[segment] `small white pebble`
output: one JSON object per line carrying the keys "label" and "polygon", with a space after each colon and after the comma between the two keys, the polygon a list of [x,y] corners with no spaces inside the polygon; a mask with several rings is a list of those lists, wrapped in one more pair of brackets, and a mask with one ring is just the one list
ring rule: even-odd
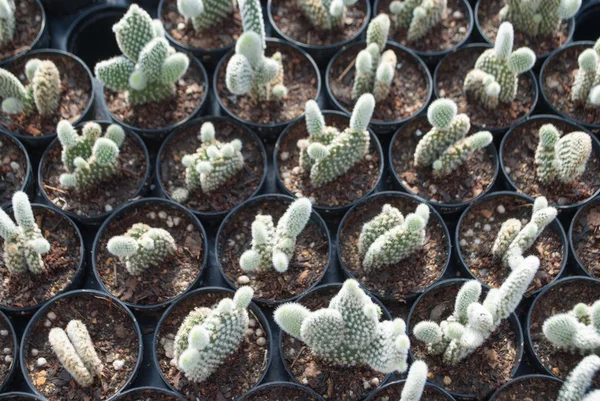
{"label": "small white pebble", "polygon": [[51,311],[47,315],[48,319],[52,320],[56,320],[57,316],[56,313]]}
{"label": "small white pebble", "polygon": [[158,217],[161,219],[166,219],[167,217],[167,213],[165,211],[161,211],[158,213]]}
{"label": "small white pebble", "polygon": [[373,159],[372,155],[368,154],[365,156],[365,158],[367,161],[371,161]]}
{"label": "small white pebble", "polygon": [[302,198],[303,196],[304,195],[300,192],[296,192],[295,195],[297,198]]}
{"label": "small white pebble", "polygon": [[13,351],[9,348],[4,348],[3,351],[4,354],[11,354],[12,352]]}
{"label": "small white pebble", "polygon": [[176,367],[177,365],[177,361],[175,359],[171,359],[170,363],[169,361],[170,366]]}
{"label": "small white pebble", "polygon": [[308,384],[308,380],[306,377],[302,379],[303,384],[307,385]]}
{"label": "small white pebble", "polygon": [[152,219],[156,219],[156,213],[152,211],[152,213],[151,211],[148,215],[148,217]]}
{"label": "small white pebble", "polygon": [[481,223],[480,222],[476,222],[474,225],[475,228],[479,228],[481,227]]}
{"label": "small white pebble", "polygon": [[289,157],[289,152],[281,152],[280,157],[280,158],[282,161],[286,161]]}
{"label": "small white pebble", "polygon": [[36,356],[39,354],[39,350],[34,348],[30,351],[31,353],[31,355],[35,357]]}
{"label": "small white pebble", "polygon": [[10,164],[11,169],[14,171],[16,171],[20,169],[20,165],[16,162],[14,161],[13,160]]}
{"label": "small white pebble", "polygon": [[179,225],[181,222],[181,218],[179,217],[175,217],[174,219],[173,217],[173,222],[175,226],[179,226]]}
{"label": "small white pebble", "polygon": [[483,227],[483,230],[487,232],[491,231],[491,225],[487,224],[486,223]]}
{"label": "small white pebble", "polygon": [[292,174],[299,175],[301,171],[301,167],[297,166],[292,169]]}
{"label": "small white pebble", "polygon": [[189,224],[186,228],[186,229],[188,232],[192,232],[194,228],[195,227],[191,224]]}
{"label": "small white pebble", "polygon": [[258,338],[256,342],[257,344],[257,345],[261,346],[265,346],[267,342],[265,338],[263,337],[259,337],[261,338]]}
{"label": "small white pebble", "polygon": [[460,246],[462,247],[466,247],[468,243],[467,242],[465,239],[461,239],[460,242]]}
{"label": "small white pebble", "polygon": [[496,209],[498,213],[503,214],[507,211],[506,210],[504,206],[502,205],[497,206],[497,209]]}
{"label": "small white pebble", "polygon": [[113,209],[114,208],[110,205],[109,204],[105,205],[105,211],[107,212],[111,212]]}
{"label": "small white pebble", "polygon": [[113,368],[118,371],[118,370],[122,370],[125,364],[126,363],[122,360],[115,360],[113,363]]}
{"label": "small white pebble", "polygon": [[261,337],[263,334],[263,330],[259,328],[255,330],[256,335],[259,337]]}
{"label": "small white pebble", "polygon": [[255,327],[256,327],[257,323],[255,319],[250,319],[248,323],[248,326],[252,328]]}
{"label": "small white pebble", "polygon": [[13,359],[11,355],[6,355],[5,358],[5,362],[8,363],[12,363]]}
{"label": "small white pebble", "polygon": [[372,379],[370,383],[372,387],[378,387],[380,383],[380,380],[376,377]]}
{"label": "small white pebble", "polygon": [[511,171],[510,167],[505,167],[505,170],[507,174],[510,174]]}
{"label": "small white pebble", "polygon": [[171,340],[174,340],[175,338],[175,334],[173,333],[169,333],[166,335],[166,339],[167,338]]}
{"label": "small white pebble", "polygon": [[36,361],[38,367],[41,367],[46,365],[47,364],[47,360],[44,358],[42,357],[38,359],[37,362]]}
{"label": "small white pebble", "polygon": [[282,172],[282,177],[285,178],[289,178],[291,176],[290,172],[284,172],[283,174]]}
{"label": "small white pebble", "polygon": [[177,24],[177,29],[180,30],[184,30],[185,28],[185,23],[181,22]]}
{"label": "small white pebble", "polygon": [[291,185],[291,179],[289,178],[285,178],[284,180],[284,184],[287,186]]}
{"label": "small white pebble", "polygon": [[0,336],[8,336],[9,333],[8,330],[0,330]]}
{"label": "small white pebble", "polygon": [[481,243],[481,239],[477,238],[473,241],[473,243],[479,245]]}
{"label": "small white pebble", "polygon": [[45,328],[46,327],[50,327],[52,326],[52,322],[50,320],[46,320],[44,323]]}
{"label": "small white pebble", "polygon": [[466,28],[461,26],[461,27],[458,28],[458,31],[461,33],[466,33]]}
{"label": "small white pebble", "polygon": [[463,14],[459,11],[458,10],[453,12],[453,17],[457,19],[462,18],[463,16]]}
{"label": "small white pebble", "polygon": [[254,334],[254,330],[250,328],[249,328],[245,330],[245,334],[246,336],[250,336]]}
{"label": "small white pebble", "polygon": [[529,222],[530,221],[524,218],[520,220],[522,221],[521,222],[523,226],[527,225]]}
{"label": "small white pebble", "polygon": [[250,278],[248,276],[245,275],[239,276],[237,282],[242,285],[246,285],[250,283]]}
{"label": "small white pebble", "polygon": [[493,216],[488,219],[490,222],[494,222],[495,220],[495,219]]}
{"label": "small white pebble", "polygon": [[474,231],[472,229],[468,229],[465,233],[465,236],[470,237],[474,235]]}

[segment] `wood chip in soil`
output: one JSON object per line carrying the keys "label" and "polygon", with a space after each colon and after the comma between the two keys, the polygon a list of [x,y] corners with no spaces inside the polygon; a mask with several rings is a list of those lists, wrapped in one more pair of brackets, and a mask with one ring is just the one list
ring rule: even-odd
{"label": "wood chip in soil", "polygon": [[573,247],[577,256],[590,274],[597,278],[600,278],[600,202],[596,201],[587,205],[580,213],[573,225],[572,238]]}
{"label": "wood chip in soil", "polygon": [[530,377],[512,383],[495,396],[494,401],[533,401],[538,400],[542,401],[549,400],[556,400],[563,383],[548,378],[538,377]]}
{"label": "wood chip in soil", "polygon": [[16,356],[14,353],[14,349],[16,344],[16,340],[13,336],[8,322],[5,318],[0,316],[0,349],[1,353],[0,362],[0,386],[2,386],[7,379],[13,364],[16,363]]}
{"label": "wood chip in soil", "polygon": [[319,401],[307,392],[298,388],[281,385],[279,386],[274,386],[260,390],[253,394],[244,398],[243,401]]}
{"label": "wood chip in soil", "polygon": [[15,14],[15,31],[13,39],[10,43],[3,45],[0,49],[0,60],[4,60],[17,55],[31,50],[34,41],[38,36],[42,28],[42,11],[36,0],[21,0],[16,3]]}
{"label": "wood chip in soil", "polygon": [[[396,383],[377,392],[369,401],[395,401],[400,400],[404,387],[404,383]],[[452,401],[441,392],[434,387],[426,386],[420,400],[427,401]]]}
{"label": "wood chip in soil", "polygon": [[180,401],[181,399],[177,397],[167,394],[153,390],[143,389],[139,389],[126,395],[118,397],[116,401]]}
{"label": "wood chip in soil", "polygon": [[25,183],[28,165],[25,153],[23,151],[9,135],[4,134],[0,134],[0,197],[0,206],[10,201],[13,195],[17,190],[21,190]]}

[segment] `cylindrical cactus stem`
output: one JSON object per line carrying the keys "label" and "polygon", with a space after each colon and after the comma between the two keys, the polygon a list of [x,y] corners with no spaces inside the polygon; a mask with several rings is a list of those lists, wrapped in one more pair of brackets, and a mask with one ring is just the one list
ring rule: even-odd
{"label": "cylindrical cactus stem", "polygon": [[578,60],[579,69],[577,71],[572,88],[571,95],[571,100],[580,104],[585,104],[587,101],[591,90],[594,85],[596,78],[599,61],[599,54],[593,49],[587,49],[579,55]]}
{"label": "cylindrical cactus stem", "polygon": [[492,134],[487,131],[481,131],[458,141],[445,150],[442,154],[439,159],[434,162],[432,166],[435,174],[439,176],[447,176],[465,162],[472,153],[487,146],[492,142],[493,138]]}
{"label": "cylindrical cactus stem", "polygon": [[435,26],[439,24],[447,10],[447,0],[423,0],[420,5],[414,8],[411,22],[409,28],[407,37],[409,41],[416,41],[425,37]]}
{"label": "cylindrical cactus stem", "polygon": [[561,138],[556,144],[556,156],[558,160],[558,164],[556,170],[556,177],[558,181],[567,184],[572,183],[578,175],[585,171],[586,164],[591,155],[592,149],[592,141],[590,135],[584,132],[573,132]]}
{"label": "cylindrical cactus stem", "polygon": [[15,29],[15,5],[14,0],[0,0],[0,44],[6,45],[13,41],[14,37]]}

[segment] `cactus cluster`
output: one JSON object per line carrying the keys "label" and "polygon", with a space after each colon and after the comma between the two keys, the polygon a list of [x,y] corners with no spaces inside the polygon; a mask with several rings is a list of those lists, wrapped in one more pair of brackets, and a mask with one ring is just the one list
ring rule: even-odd
{"label": "cactus cluster", "polygon": [[231,19],[235,5],[235,1],[231,0],[177,0],[177,8],[180,14],[184,16],[187,20],[191,20],[194,29],[198,31],[202,31],[227,21]]}
{"label": "cactus cluster", "polygon": [[325,30],[343,29],[346,11],[346,7],[354,5],[359,0],[297,0],[298,6],[304,15],[316,29]]}
{"label": "cactus cluster", "polygon": [[123,54],[98,63],[95,67],[95,74],[97,79],[108,88],[115,91],[126,91],[127,101],[132,105],[140,105],[150,102],[157,102],[176,95],[175,82],[183,76],[189,67],[189,60],[187,56],[174,50],[168,43],[164,36],[164,29],[159,20],[152,20],[148,13],[133,3],[122,19],[113,26],[118,46]]}
{"label": "cactus cluster", "polygon": [[600,349],[600,301],[596,301],[591,306],[581,303],[577,304],[572,310],[567,313],[563,313],[552,316],[545,321],[543,327],[543,333],[548,340],[558,347],[583,354],[597,353]]}
{"label": "cactus cluster", "polygon": [[556,401],[598,401],[600,398],[600,390],[594,390],[586,394],[587,390],[591,387],[596,374],[600,369],[600,357],[596,355],[590,355],[581,360],[581,362],[571,371],[560,390]]}
{"label": "cactus cluster", "polygon": [[243,253],[240,258],[240,266],[243,271],[259,272],[266,271],[272,267],[277,271],[282,273],[288,270],[289,264],[295,251],[296,239],[304,229],[310,218],[312,211],[312,204],[308,199],[302,198],[293,202],[279,220],[275,229],[272,216],[268,215],[257,215],[252,225],[252,248]]}
{"label": "cactus cluster", "polygon": [[356,69],[352,92],[352,98],[356,99],[367,93],[371,93],[377,102],[384,100],[389,95],[396,71],[397,59],[395,52],[391,49],[384,51],[388,37],[390,25],[390,18],[385,14],[380,14],[370,22],[367,31],[367,46],[365,50],[360,51],[356,59],[355,69]]}
{"label": "cactus cluster", "polygon": [[443,19],[447,11],[447,0],[395,0],[390,3],[390,12],[396,28],[404,29],[408,29],[407,38],[410,41],[415,41],[423,38]]}
{"label": "cactus cluster", "polygon": [[14,0],[0,0],[0,44],[5,45],[13,41],[15,30],[15,18],[14,14],[15,10],[15,5]]}
{"label": "cactus cluster", "polygon": [[430,216],[430,210],[427,204],[422,203],[417,207],[415,212],[404,217],[398,209],[388,204],[384,205],[381,213],[363,225],[358,244],[358,251],[363,258],[363,267],[367,272],[387,265],[394,264],[408,257],[424,245],[427,224]]}
{"label": "cactus cluster", "polygon": [[432,321],[422,321],[415,326],[413,332],[417,340],[424,342],[428,347],[428,352],[432,355],[441,355],[445,364],[455,365],[483,345],[504,319],[508,318],[518,305],[539,268],[539,259],[531,256],[520,261],[500,288],[490,289],[483,303],[479,303],[480,296],[482,291],[481,284],[475,280],[467,281],[461,288],[455,300],[455,308],[453,314],[438,324]]}
{"label": "cactus cluster", "polygon": [[580,54],[578,58],[578,64],[579,68],[576,73],[574,82],[571,88],[571,100],[576,103],[588,107],[600,107],[600,37],[591,49],[587,49]]}
{"label": "cactus cluster", "polygon": [[531,37],[539,36],[552,36],[558,31],[563,20],[567,20],[575,15],[581,6],[582,0],[538,0],[534,1],[530,0],[526,1],[520,0],[506,0],[506,6],[499,11],[500,20],[512,23],[516,29]]}
{"label": "cactus cluster", "polygon": [[0,235],[4,240],[4,251],[3,256],[5,265],[11,274],[20,274],[30,272],[37,275],[43,273],[46,269],[42,255],[50,251],[50,244],[42,235],[41,231],[37,225],[28,197],[24,192],[18,191],[12,197],[13,212],[17,224],[14,223],[4,210],[0,209]]}
{"label": "cactus cluster", "polygon": [[420,360],[416,360],[410,367],[401,395],[400,401],[420,401],[423,394],[428,375],[428,368],[426,363]]}
{"label": "cactus cluster", "polygon": [[77,190],[84,190],[117,174],[119,170],[118,161],[119,149],[125,139],[125,134],[122,128],[114,123],[107,128],[105,135],[101,137],[102,129],[98,123],[88,122],[82,128],[82,134],[78,135],[76,129],[66,120],[61,120],[57,126],[57,135],[62,148],[62,162],[67,173],[60,174],[60,182],[62,186],[75,188]]}
{"label": "cactus cluster", "polygon": [[432,129],[422,137],[416,147],[414,154],[414,166],[419,167],[432,166],[435,176],[447,176],[455,170],[467,160],[472,153],[489,145],[493,139],[492,134],[487,131],[481,131],[467,137],[466,135],[470,129],[470,118],[465,114],[457,114],[457,106],[455,102],[449,99],[438,99],[429,106],[427,113],[428,121],[432,125]]}
{"label": "cactus cluster", "polygon": [[66,327],[66,331],[61,328],[55,327],[50,330],[48,339],[52,349],[61,364],[81,387],[88,387],[92,385],[95,377],[101,377],[104,367],[102,362],[97,354],[92,340],[85,324],[78,320],[71,320]]}
{"label": "cactus cluster", "polygon": [[559,132],[556,127],[551,124],[546,124],[541,127],[539,131],[539,141],[535,156],[536,174],[537,180],[546,185],[550,184],[556,181],[562,184],[568,184],[573,183],[578,176],[585,171],[587,162],[591,155],[592,149],[592,141],[590,135],[584,132],[573,132],[566,135],[561,138]]}
{"label": "cactus cluster", "polygon": [[464,81],[464,90],[478,102],[486,108],[492,110],[497,107],[499,103],[510,103],[514,101],[517,93],[519,75],[529,70],[534,66],[536,59],[534,52],[526,46],[513,51],[514,35],[513,27],[510,23],[506,22],[501,24],[498,31],[494,48],[485,50],[476,61],[474,69],[468,72]]}
{"label": "cactus cluster", "polygon": [[311,350],[314,355],[327,361],[345,366],[366,365],[381,373],[404,372],[407,368],[407,357],[410,344],[408,337],[405,333],[405,322],[399,318],[392,321],[379,321],[382,311],[360,287],[356,280],[347,280],[339,292],[330,302],[327,308],[311,311],[299,303],[284,304],[275,311],[274,320],[284,332],[304,342]]}
{"label": "cactus cluster", "polygon": [[214,373],[223,362],[240,347],[249,324],[249,315],[247,310],[253,295],[253,290],[246,286],[238,289],[233,298],[224,298],[212,308],[200,307],[193,309],[184,320],[177,333],[174,342],[174,359],[178,368],[182,371],[189,380],[197,383],[201,383]]}

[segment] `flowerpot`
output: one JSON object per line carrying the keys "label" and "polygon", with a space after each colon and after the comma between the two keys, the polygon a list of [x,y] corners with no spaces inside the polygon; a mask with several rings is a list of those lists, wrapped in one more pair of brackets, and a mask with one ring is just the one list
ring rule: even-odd
{"label": "flowerpot", "polygon": [[239,401],[321,401],[325,400],[315,392],[309,388],[295,383],[283,382],[272,382],[258,386],[243,396]]}
{"label": "flowerpot", "polygon": [[582,41],[586,40],[591,41],[595,41],[600,35],[600,31],[594,22],[598,21],[600,17],[600,2],[597,0],[589,0],[583,2],[580,10],[575,17],[575,22],[576,28],[573,37],[573,41]]}
{"label": "flowerpot", "polygon": [[186,399],[173,392],[158,388],[150,387],[140,387],[130,390],[126,391],[114,397],[109,401],[137,401],[141,400],[162,401],[183,401]]}
{"label": "flowerpot", "polygon": [[[44,48],[49,46],[49,33],[46,15],[44,8],[40,0],[25,0],[18,2],[15,12],[15,25],[16,27],[13,40],[10,44],[3,46],[0,55],[0,67],[12,62],[18,57],[34,49]],[[27,28],[26,33],[20,28]]]}
{"label": "flowerpot", "polygon": [[[364,400],[366,401],[386,401],[399,400],[401,396],[406,380],[402,380],[389,383],[375,391]],[[441,388],[431,383],[426,382],[425,384],[424,391],[421,397],[422,401],[454,401],[454,398],[447,392]]]}
{"label": "flowerpot", "polygon": [[0,394],[0,400],[7,401],[45,401],[43,399],[32,394],[25,393],[19,392],[9,392],[11,393]]}
{"label": "flowerpot", "polygon": [[505,384],[494,393],[489,401],[509,401],[519,399],[549,399],[547,400],[557,399],[558,394],[562,386],[562,381],[556,378],[538,374],[531,374],[516,378]]}
{"label": "flowerpot", "polygon": [[33,176],[32,167],[28,152],[20,141],[14,137],[6,133],[0,132],[0,161],[2,165],[2,175],[0,178],[0,207],[4,207],[8,206],[14,193],[19,190],[31,195],[34,183]]}
{"label": "flowerpot", "polygon": [[18,362],[18,339],[12,324],[8,317],[4,313],[0,312],[0,347],[3,351],[3,356],[0,362],[0,392],[7,388],[13,378]]}
{"label": "flowerpot", "polygon": [[600,198],[597,198],[580,207],[574,216],[569,227],[568,235],[572,259],[576,262],[571,265],[576,269],[577,273],[589,276],[595,278],[600,278],[600,267],[598,255],[599,244],[598,231],[600,212]]}
{"label": "flowerpot", "polygon": [[59,17],[61,16],[75,13],[93,5],[93,4],[102,1],[100,0],[79,0],[75,2],[70,0],[41,0],[47,13],[53,17]]}

